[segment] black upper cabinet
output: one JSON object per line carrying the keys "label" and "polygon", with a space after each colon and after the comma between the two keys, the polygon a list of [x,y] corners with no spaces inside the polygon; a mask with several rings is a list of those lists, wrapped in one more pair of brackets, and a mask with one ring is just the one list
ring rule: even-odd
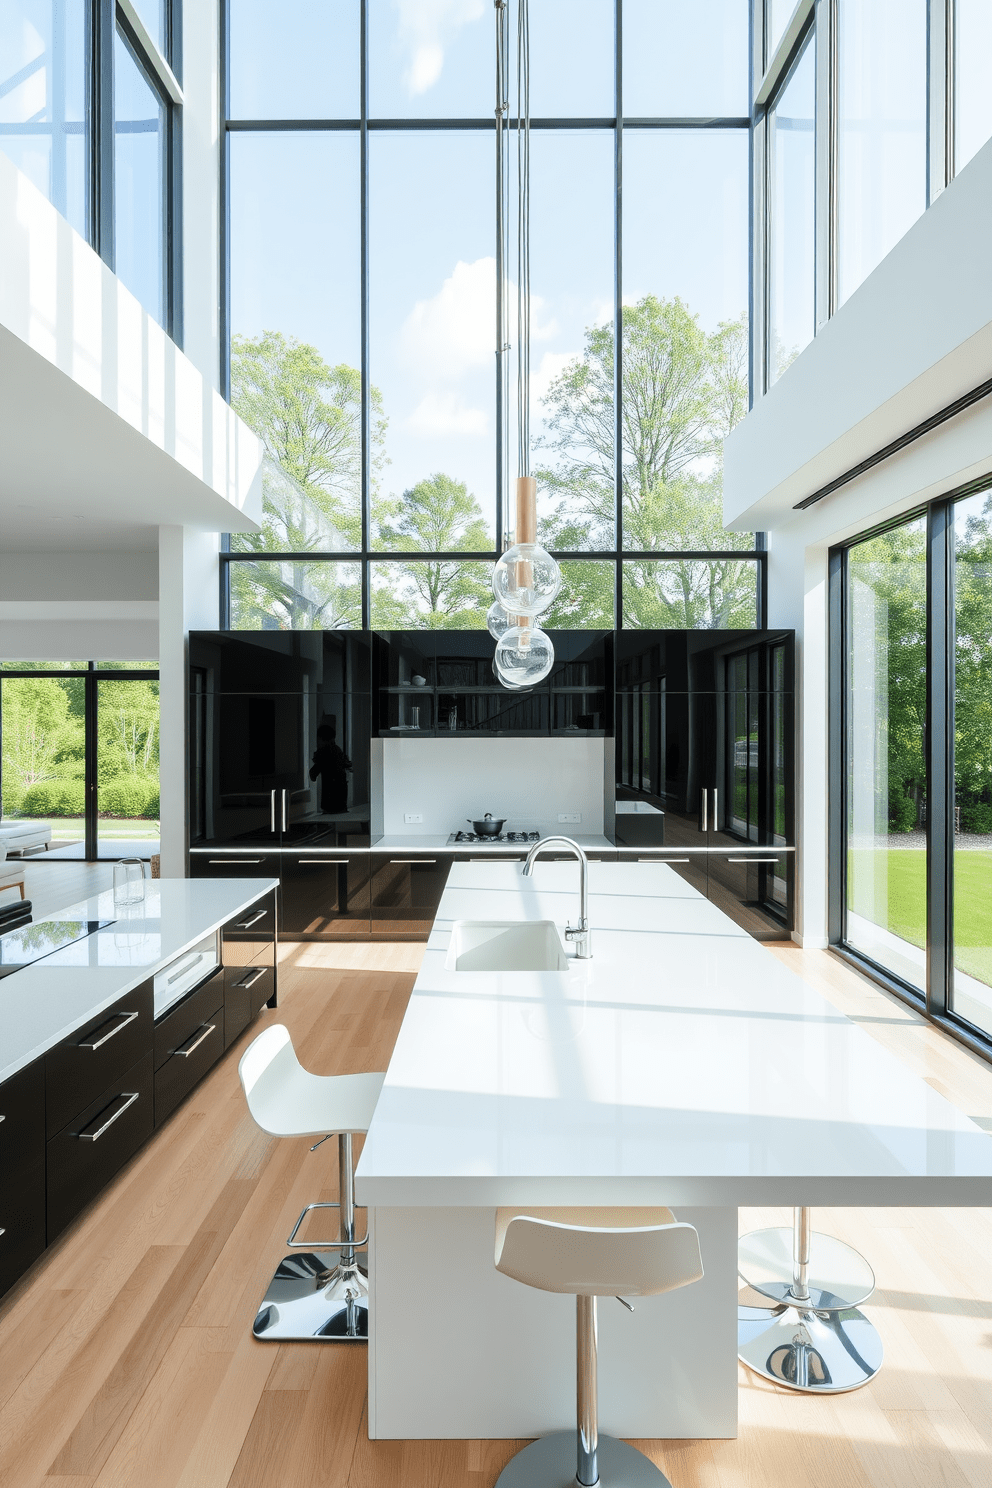
{"label": "black upper cabinet", "polygon": [[794,842],[793,779],[794,737],[792,631],[723,631],[719,632],[621,632],[617,637],[616,743],[616,837],[619,845],[694,848],[782,845]]}
{"label": "black upper cabinet", "polygon": [[226,631],[191,632],[189,640],[190,685],[209,692],[228,693],[369,693],[371,689],[371,638],[368,632],[340,631]]}
{"label": "black upper cabinet", "polygon": [[373,667],[375,686],[374,731],[381,736],[428,734],[440,737],[502,735],[522,736],[564,733],[609,733],[612,729],[612,635],[606,632],[549,631],[557,653],[552,675],[533,688],[519,694],[500,685],[493,668],[494,641],[487,631],[433,632],[377,632],[374,638]]}

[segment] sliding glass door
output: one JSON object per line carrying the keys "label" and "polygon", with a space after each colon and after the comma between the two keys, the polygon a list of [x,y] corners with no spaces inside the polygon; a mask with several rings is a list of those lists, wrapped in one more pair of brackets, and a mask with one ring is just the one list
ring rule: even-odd
{"label": "sliding glass door", "polygon": [[986,491],[955,503],[953,533],[954,691],[953,949],[949,993],[951,1011],[992,1037],[992,494]]}
{"label": "sliding glass door", "polygon": [[987,488],[941,499],[920,513],[836,551],[833,563],[832,695],[838,710],[833,818],[832,935],[842,948],[925,1006],[931,1015],[974,1040],[992,1040],[992,490]]}

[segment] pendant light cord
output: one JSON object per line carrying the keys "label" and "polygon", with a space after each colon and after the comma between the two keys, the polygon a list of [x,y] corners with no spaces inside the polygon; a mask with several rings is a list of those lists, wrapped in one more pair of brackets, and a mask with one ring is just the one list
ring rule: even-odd
{"label": "pendant light cord", "polygon": [[530,475],[529,403],[530,373],[530,79],[529,0],[518,0],[517,19],[517,398],[518,476]]}
{"label": "pendant light cord", "polygon": [[510,200],[507,136],[510,82],[509,21],[508,0],[495,0],[496,42],[496,335],[497,379],[501,412],[501,465],[497,498],[503,517],[504,542],[509,525],[508,485],[510,464],[510,390],[508,322],[508,283]]}

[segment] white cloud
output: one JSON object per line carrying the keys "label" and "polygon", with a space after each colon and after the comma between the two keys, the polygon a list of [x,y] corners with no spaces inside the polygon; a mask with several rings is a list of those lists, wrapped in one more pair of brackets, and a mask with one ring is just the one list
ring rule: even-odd
{"label": "white cloud", "polygon": [[422,437],[445,436],[475,436],[487,433],[488,421],[485,410],[467,406],[459,393],[433,390],[427,393],[413,411],[404,421],[404,426],[412,433]]}
{"label": "white cloud", "polygon": [[398,0],[400,46],[409,51],[410,61],[404,77],[410,96],[422,94],[434,85],[441,76],[445,59],[445,46],[465,23],[479,20],[484,12],[483,0]]}
{"label": "white cloud", "polygon": [[401,330],[401,346],[404,359],[419,366],[423,375],[433,381],[454,381],[470,369],[486,366],[495,359],[495,258],[486,257],[471,263],[459,261],[436,295],[415,304]]}

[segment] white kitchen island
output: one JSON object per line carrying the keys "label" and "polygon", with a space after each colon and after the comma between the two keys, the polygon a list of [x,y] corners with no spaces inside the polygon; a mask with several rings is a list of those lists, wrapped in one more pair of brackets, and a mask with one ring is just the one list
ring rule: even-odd
{"label": "white kitchen island", "polygon": [[691,1288],[638,1302],[634,1316],[607,1300],[600,1305],[600,1418],[603,1431],[622,1437],[725,1437],[737,1434],[737,1209],[738,1205],[992,1205],[992,1140],[663,864],[592,864],[589,868],[593,958],[561,972],[462,972],[445,969],[452,926],[457,920],[577,919],[578,864],[550,861],[525,880],[516,864],[455,864],[447,886],[357,1171],[358,1201],[370,1207],[371,1334],[369,1356],[369,1433],[384,1438],[521,1438],[574,1427],[574,1309],[567,1298],[532,1291],[494,1272],[494,1209],[501,1204],[667,1205],[698,1227],[706,1276]]}

